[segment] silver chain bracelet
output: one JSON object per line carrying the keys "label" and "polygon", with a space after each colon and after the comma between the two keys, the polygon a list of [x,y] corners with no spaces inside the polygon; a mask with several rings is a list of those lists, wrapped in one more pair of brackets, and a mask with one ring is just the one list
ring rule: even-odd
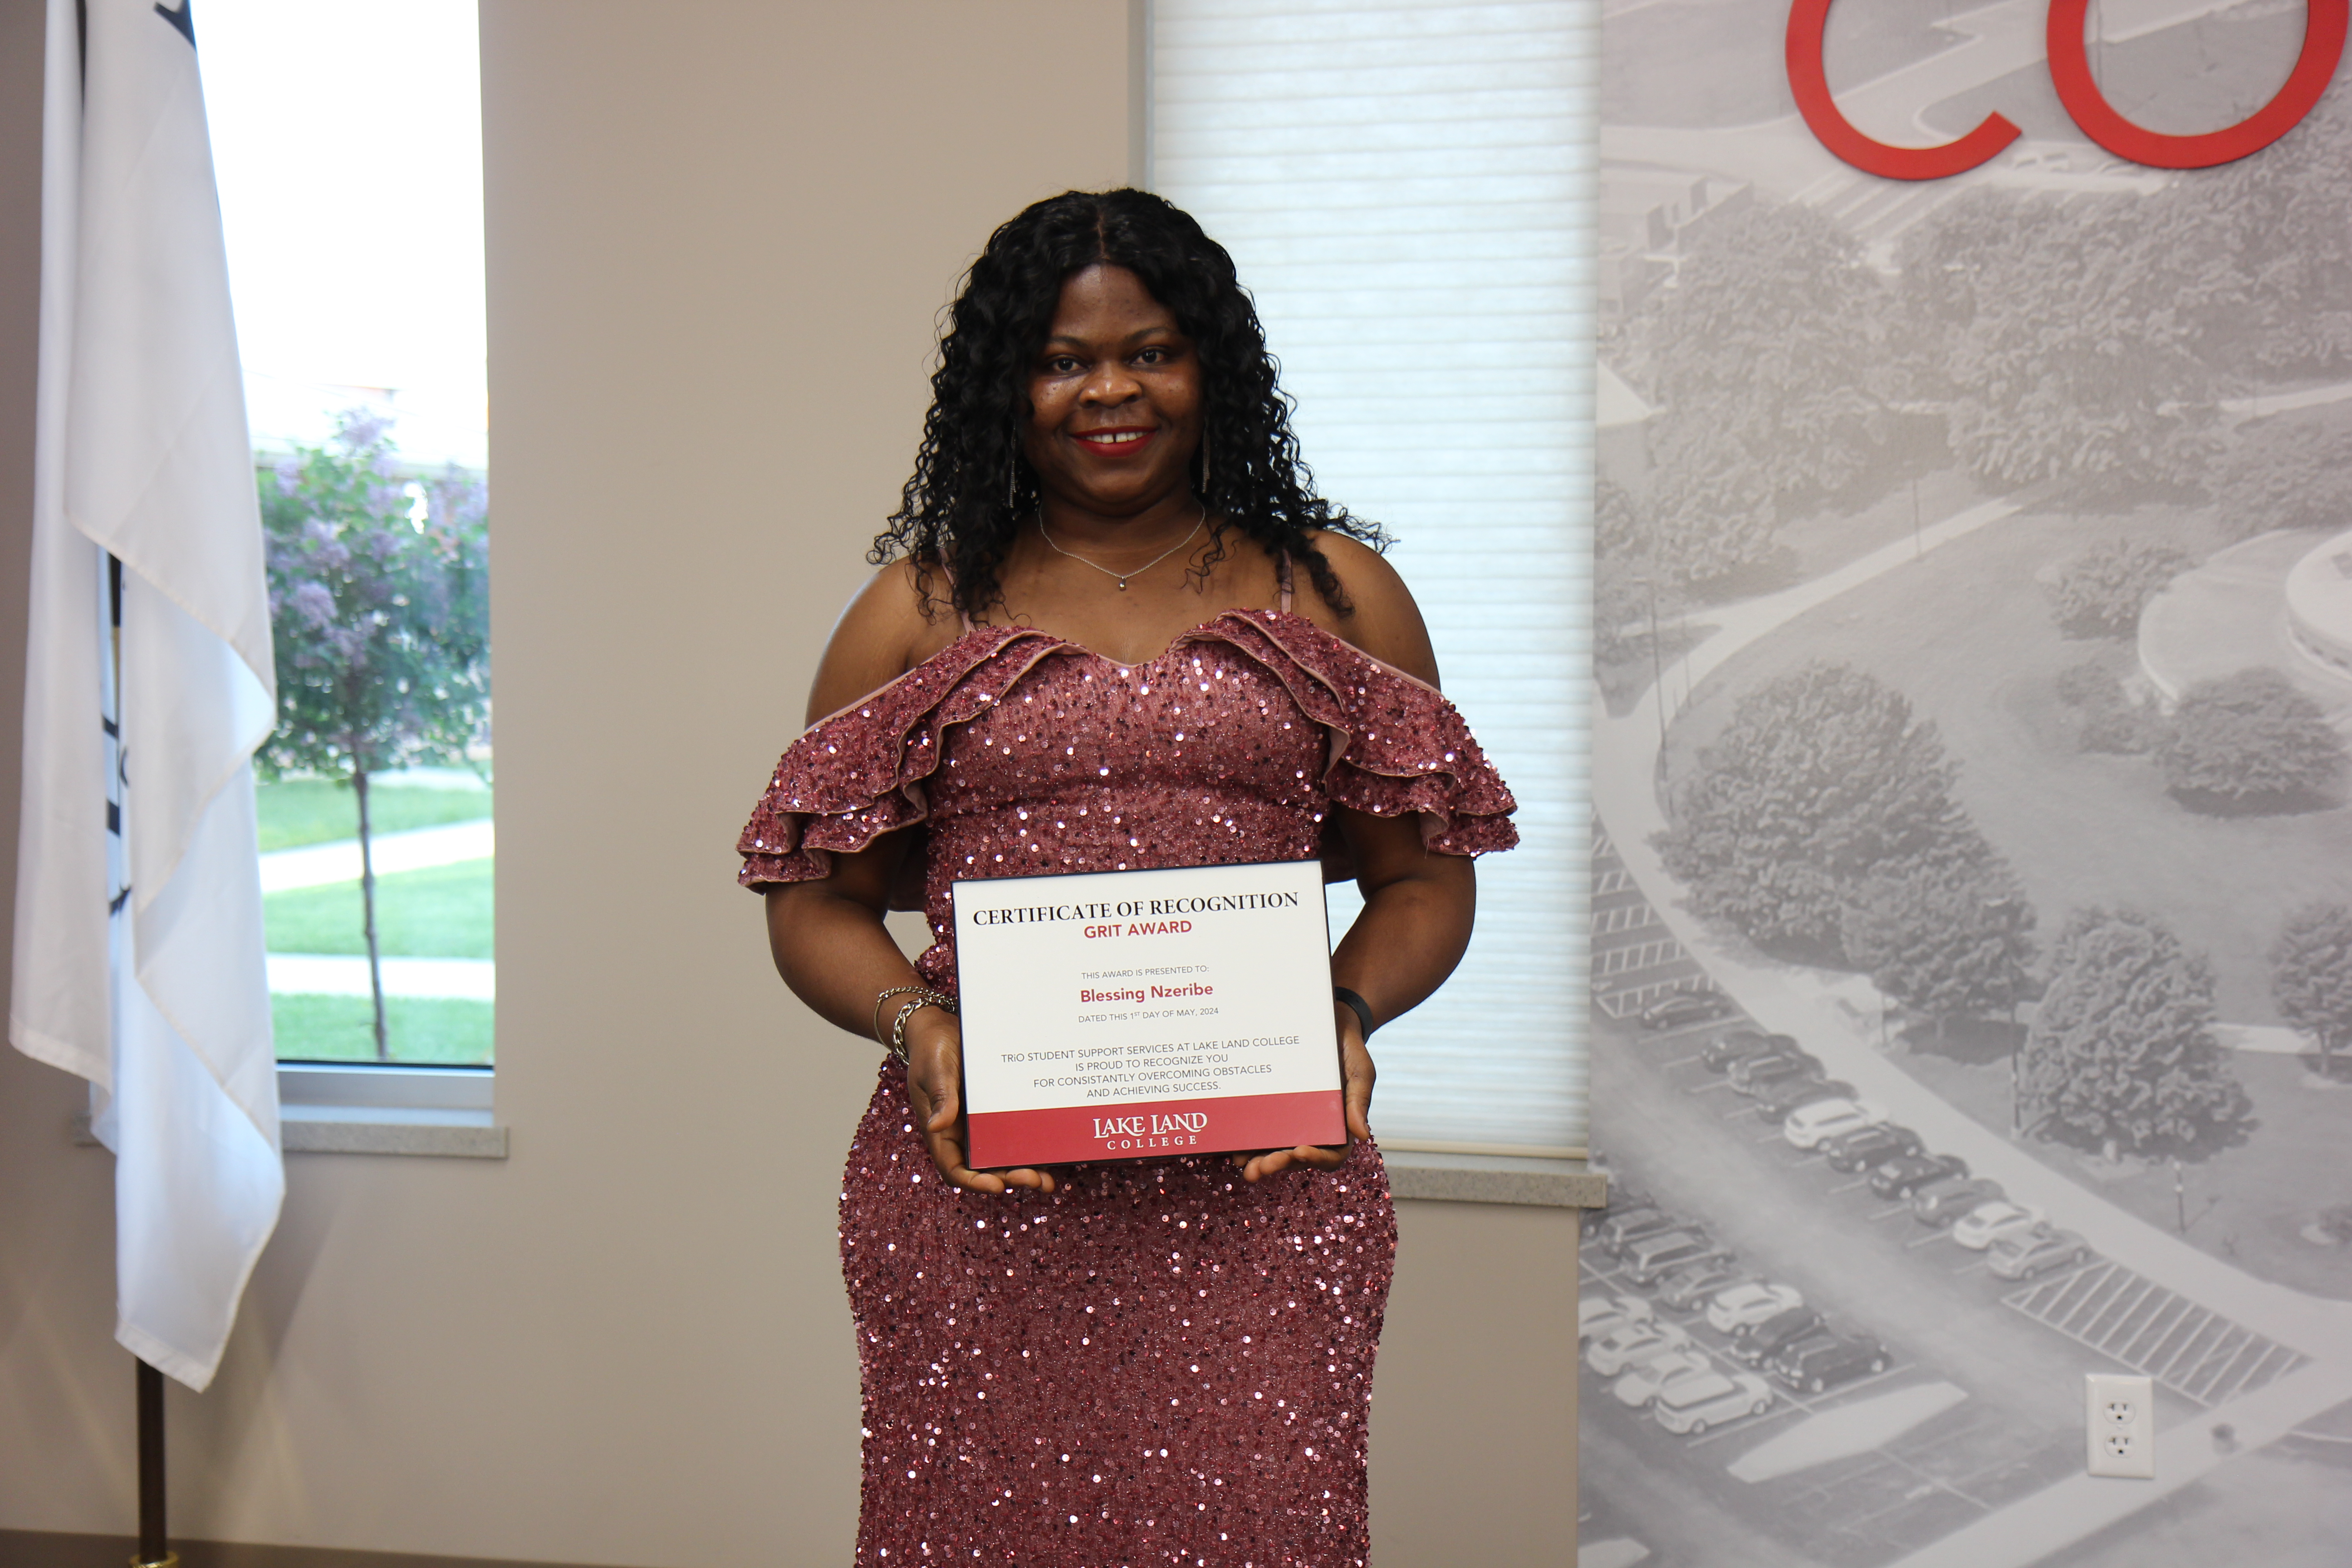
{"label": "silver chain bracelet", "polygon": [[908,1048],[905,1040],[905,1026],[913,1014],[927,1006],[935,1006],[952,1015],[958,1012],[955,999],[944,993],[927,989],[915,989],[898,1012],[894,1020],[887,1047],[892,1057],[902,1065],[910,1065]]}

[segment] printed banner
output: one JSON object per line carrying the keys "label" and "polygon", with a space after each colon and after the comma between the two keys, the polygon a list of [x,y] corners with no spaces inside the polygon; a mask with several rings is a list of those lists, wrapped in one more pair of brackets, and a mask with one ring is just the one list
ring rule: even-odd
{"label": "printed banner", "polygon": [[[1593,1142],[1614,1183],[1580,1256],[1582,1561],[1630,1564],[2150,1568],[2326,1561],[2341,1550],[2342,1458],[2352,1445],[2352,149],[2341,0],[1998,0],[1992,4],[1611,0],[1603,25],[1593,850]],[[2085,1373],[2153,1380],[2156,1479],[2087,1478]]]}

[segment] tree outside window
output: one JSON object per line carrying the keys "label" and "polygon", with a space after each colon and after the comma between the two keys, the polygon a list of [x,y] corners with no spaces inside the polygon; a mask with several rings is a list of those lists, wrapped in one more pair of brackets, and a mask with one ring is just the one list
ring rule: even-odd
{"label": "tree outside window", "polygon": [[378,924],[370,784],[383,773],[425,764],[470,766],[488,743],[490,707],[486,485],[454,467],[436,477],[415,479],[403,472],[383,420],[353,413],[325,447],[301,447],[262,475],[261,495],[279,700],[279,724],[259,754],[266,777],[307,773],[348,784],[357,805],[361,898],[377,1058],[390,1058]]}

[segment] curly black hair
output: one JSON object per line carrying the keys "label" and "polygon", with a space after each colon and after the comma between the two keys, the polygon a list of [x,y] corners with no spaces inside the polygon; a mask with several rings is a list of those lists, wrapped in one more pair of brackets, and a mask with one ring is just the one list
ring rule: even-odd
{"label": "curly black hair", "polygon": [[915,470],[868,557],[876,566],[908,555],[928,613],[933,572],[945,568],[952,608],[976,616],[1002,601],[998,574],[1020,522],[1037,500],[1036,476],[1023,456],[1022,440],[1030,409],[1025,387],[1068,277],[1100,262],[1133,271],[1194,342],[1202,374],[1202,453],[1208,463],[1202,500],[1222,521],[1195,574],[1223,560],[1228,526],[1303,564],[1322,598],[1342,616],[1353,607],[1309,531],[1327,529],[1381,548],[1386,532],[1316,495],[1289,423],[1291,401],[1279,388],[1261,323],[1228,254],[1186,213],[1155,194],[1124,187],[1101,193],[1070,192],[1034,204],[998,228],[969,271],[942,338]]}

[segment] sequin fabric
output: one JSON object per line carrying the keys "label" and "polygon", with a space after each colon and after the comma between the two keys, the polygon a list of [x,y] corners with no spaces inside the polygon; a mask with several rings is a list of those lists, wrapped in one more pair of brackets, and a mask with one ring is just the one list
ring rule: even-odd
{"label": "sequin fabric", "polygon": [[1253,1184],[1215,1158],[1061,1167],[1055,1194],[973,1194],[947,1186],[911,1131],[903,1071],[891,1063],[859,1128],[844,1174],[842,1254],[859,1338],[865,1430],[858,1564],[974,1563],[1036,1568],[1136,1568],[1171,1563],[1239,1568],[1360,1568],[1368,1560],[1366,1439],[1374,1355],[1394,1259],[1395,1215],[1377,1150],[1360,1145],[1336,1173],[1286,1173]]}
{"label": "sequin fabric", "polygon": [[[859,1342],[866,1437],[857,1563],[866,1568],[961,1562],[1036,1568],[1361,1568],[1369,1557],[1364,1448],[1374,1354],[1394,1258],[1394,1213],[1378,1149],[1360,1145],[1337,1172],[1290,1172],[1251,1185],[1221,1158],[1106,1163],[1060,1168],[1056,1194],[970,1194],[942,1181],[913,1130],[903,1070],[886,1061],[844,1170],[841,1249]],[[1510,795],[1445,698],[1286,611],[1233,611],[1185,634],[1153,661],[1125,668],[1034,629],[978,628],[871,697],[812,726],[786,752],[740,842],[746,886],[814,879],[884,832],[919,826],[926,840],[894,902],[924,909],[937,940],[917,965],[931,984],[954,988],[950,884],[970,878],[1314,858],[1346,873],[1331,807],[1419,816],[1425,844],[1466,855],[1513,845]]]}

